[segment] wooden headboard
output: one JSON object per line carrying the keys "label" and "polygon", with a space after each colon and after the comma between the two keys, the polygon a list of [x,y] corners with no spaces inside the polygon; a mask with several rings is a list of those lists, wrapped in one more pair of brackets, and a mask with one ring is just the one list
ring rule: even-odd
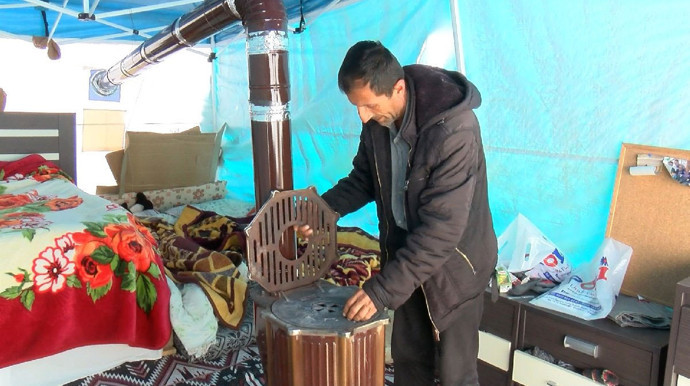
{"label": "wooden headboard", "polygon": [[0,161],[14,160],[30,154],[39,154],[48,160],[55,163],[76,181],[77,177],[76,170],[76,152],[75,129],[76,119],[74,113],[37,113],[15,112],[0,113]]}

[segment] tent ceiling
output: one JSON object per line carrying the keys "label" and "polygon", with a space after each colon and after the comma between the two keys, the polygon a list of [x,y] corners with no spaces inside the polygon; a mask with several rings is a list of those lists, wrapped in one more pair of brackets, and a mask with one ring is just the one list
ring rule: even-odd
{"label": "tent ceiling", "polygon": [[[61,43],[68,43],[74,41],[104,41],[123,42],[127,41],[140,42],[155,34],[161,29],[171,24],[175,19],[204,2],[196,0],[35,0],[0,0],[0,37],[29,39],[33,36],[46,36],[46,31],[55,40]],[[333,7],[357,0],[284,0],[291,28],[298,28],[302,7],[307,23],[322,12]],[[232,40],[240,36],[245,29],[237,22],[230,25],[223,31],[216,35],[216,41]],[[43,20],[42,11],[46,13],[47,29]]]}

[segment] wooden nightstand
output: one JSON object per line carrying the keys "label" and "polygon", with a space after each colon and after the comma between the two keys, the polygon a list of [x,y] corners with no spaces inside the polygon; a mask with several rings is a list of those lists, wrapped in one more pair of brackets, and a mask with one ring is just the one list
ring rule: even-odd
{"label": "wooden nightstand", "polygon": [[[509,385],[514,383],[532,385],[596,384],[585,377],[519,351],[536,346],[557,358],[579,368],[601,368],[613,371],[623,385],[661,385],[662,382],[670,331],[652,329],[624,328],[607,319],[587,321],[557,312],[531,305],[524,299],[510,299],[502,295],[496,303],[491,303],[490,294],[486,293],[484,314],[480,328],[480,351],[478,367],[481,384],[494,385]],[[505,368],[505,355],[509,356],[510,364]],[[690,321],[687,333],[690,340]],[[690,359],[687,364],[690,369]]]}
{"label": "wooden nightstand", "polygon": [[480,339],[478,370],[481,385],[512,385],[511,376],[513,363],[512,358],[517,342],[519,323],[519,314],[520,302],[501,295],[495,303],[491,301],[491,292],[484,292],[484,308],[482,320],[480,326]]}
{"label": "wooden nightstand", "polygon": [[690,278],[686,278],[677,283],[676,288],[673,319],[671,328],[668,359],[666,367],[666,372],[665,385],[690,386]]}
{"label": "wooden nightstand", "polygon": [[[518,339],[518,350],[536,346],[557,358],[578,368],[597,368],[611,370],[618,376],[620,383],[627,386],[634,385],[661,385],[669,337],[669,331],[644,328],[621,327],[609,319],[588,321],[525,303],[521,308],[519,322],[521,327]],[[515,371],[512,376],[515,380]]]}

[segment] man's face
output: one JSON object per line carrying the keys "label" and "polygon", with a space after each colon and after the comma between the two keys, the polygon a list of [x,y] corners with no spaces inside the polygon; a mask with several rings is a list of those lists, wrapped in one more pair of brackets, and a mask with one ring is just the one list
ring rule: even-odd
{"label": "man's face", "polygon": [[389,97],[384,94],[378,95],[370,88],[368,84],[364,84],[360,81],[356,82],[354,86],[347,95],[349,101],[357,108],[358,114],[362,122],[365,123],[372,119],[381,125],[387,127],[391,127],[392,123],[402,119],[406,105],[405,86],[404,80],[400,79],[393,88],[393,94]]}

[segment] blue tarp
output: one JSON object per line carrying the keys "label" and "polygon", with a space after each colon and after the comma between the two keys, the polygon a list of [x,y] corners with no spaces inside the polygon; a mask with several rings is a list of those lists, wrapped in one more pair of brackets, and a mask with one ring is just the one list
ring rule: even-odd
{"label": "blue tarp", "polygon": [[[477,110],[487,154],[490,199],[497,235],[520,213],[526,215],[576,263],[589,260],[604,238],[621,143],[625,142],[690,149],[690,74],[686,71],[690,56],[690,3],[683,1],[629,1],[624,4],[611,0],[569,2],[531,1],[507,1],[477,2],[458,0],[466,73],[482,93],[483,105]],[[347,47],[361,39],[377,39],[390,48],[403,64],[420,62],[456,69],[453,52],[450,4],[446,1],[414,2],[364,0],[344,8],[332,10],[318,18],[303,34],[290,36],[291,101],[295,187],[313,185],[322,193],[348,172],[357,147],[360,125],[355,110],[337,89],[336,74]],[[229,180],[233,196],[253,200],[251,152],[244,42],[237,42],[222,49],[215,68],[218,104],[217,121],[230,124],[224,142],[225,157],[219,177]],[[377,233],[374,209],[370,207],[339,221]]]}
{"label": "blue tarp", "polygon": [[[524,214],[576,261],[589,260],[603,240],[610,206],[621,144],[625,142],[690,150],[690,74],[686,71],[690,56],[690,3],[680,0],[618,2],[613,0],[561,2],[539,1],[460,2],[466,60],[468,74],[483,92],[484,103],[478,112],[488,156],[491,203],[497,231],[503,230],[518,211]],[[688,214],[688,209],[679,208],[680,213]]]}

